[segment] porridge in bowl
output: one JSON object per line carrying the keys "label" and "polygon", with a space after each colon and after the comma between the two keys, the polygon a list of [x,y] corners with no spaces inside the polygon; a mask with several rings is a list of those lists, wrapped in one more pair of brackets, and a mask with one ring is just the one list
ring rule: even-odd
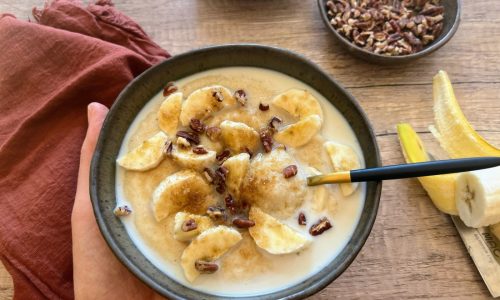
{"label": "porridge in bowl", "polygon": [[219,296],[253,296],[277,291],[305,280],[331,262],[347,244],[359,220],[365,197],[365,184],[345,184],[307,187],[306,177],[323,173],[360,168],[365,164],[356,137],[342,115],[321,95],[300,81],[277,72],[258,68],[232,67],[211,70],[186,77],[170,84],[141,110],[125,136],[117,162],[116,181],[117,210],[131,238],[136,246],[156,267],[175,280],[193,289]]}

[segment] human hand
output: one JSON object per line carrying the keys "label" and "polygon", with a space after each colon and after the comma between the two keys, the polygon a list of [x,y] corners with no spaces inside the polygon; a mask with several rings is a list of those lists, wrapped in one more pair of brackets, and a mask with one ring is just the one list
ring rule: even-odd
{"label": "human hand", "polygon": [[98,103],[91,103],[88,107],[88,127],[86,137],[82,145],[76,195],[72,213],[73,272],[75,299],[161,299],[162,297],[156,293],[137,278],[123,265],[117,259],[104,240],[99,230],[94,216],[89,193],[89,180],[90,164],[97,140],[105,117],[108,111],[106,107]]}

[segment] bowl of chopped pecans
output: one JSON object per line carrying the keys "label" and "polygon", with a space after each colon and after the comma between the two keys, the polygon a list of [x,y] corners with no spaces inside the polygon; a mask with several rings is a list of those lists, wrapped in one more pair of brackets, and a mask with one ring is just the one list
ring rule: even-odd
{"label": "bowl of chopped pecans", "polygon": [[334,38],[353,55],[370,62],[381,64],[395,64],[408,62],[429,54],[440,48],[452,38],[459,26],[461,10],[461,0],[318,0],[318,4],[323,21],[333,34]]}

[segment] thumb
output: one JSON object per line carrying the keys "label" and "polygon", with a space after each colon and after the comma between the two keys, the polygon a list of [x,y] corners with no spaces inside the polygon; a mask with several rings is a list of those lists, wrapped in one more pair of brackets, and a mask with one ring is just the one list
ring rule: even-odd
{"label": "thumb", "polygon": [[100,131],[108,110],[104,105],[93,102],[87,106],[88,126],[86,136],[81,149],[80,164],[78,178],[77,191],[75,203],[82,199],[87,199],[83,201],[88,201],[89,193],[89,176],[90,164]]}

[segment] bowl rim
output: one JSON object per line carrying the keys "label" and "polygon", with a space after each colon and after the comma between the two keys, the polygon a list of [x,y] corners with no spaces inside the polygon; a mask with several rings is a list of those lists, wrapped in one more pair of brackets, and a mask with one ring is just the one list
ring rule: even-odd
{"label": "bowl rim", "polygon": [[457,2],[457,10],[453,24],[450,28],[450,30],[445,33],[444,37],[435,44],[429,46],[418,52],[406,55],[392,56],[388,56],[368,51],[350,42],[336,31],[330,23],[327,13],[326,6],[326,2],[330,0],[317,0],[317,2],[323,22],[330,32],[333,33],[336,38],[341,41],[342,45],[350,49],[354,52],[359,52],[378,59],[387,61],[402,62],[423,57],[437,50],[446,44],[454,35],[458,29],[460,23],[462,7],[462,0],[453,0]]}
{"label": "bowl rim", "polygon": [[[354,97],[334,79],[307,58],[292,51],[276,47],[257,44],[246,43],[242,44],[225,44],[199,48],[177,55],[149,68],[130,82],[126,86],[119,94],[109,111],[103,123],[90,166],[90,195],[94,213],[99,229],[109,247],[120,262],[124,265],[138,278],[161,295],[174,299],[185,299],[182,295],[159,284],[154,278],[150,276],[125,253],[120,247],[107,224],[99,205],[100,200],[97,188],[98,182],[99,165],[101,158],[101,151],[106,142],[106,136],[112,125],[112,121],[117,115],[118,108],[126,102],[125,95],[130,88],[138,84],[150,75],[176,61],[198,54],[236,49],[241,50],[248,50],[257,49],[272,52],[277,55],[283,55],[299,61],[319,74],[324,77],[342,93],[354,107],[357,113],[361,116],[361,120],[368,129],[366,133],[373,146],[374,161],[377,166],[381,165],[380,151],[372,125],[363,109]],[[304,298],[318,292],[328,285],[341,275],[354,260],[362,249],[370,234],[377,216],[383,182],[377,180],[373,193],[373,208],[366,218],[366,225],[360,229],[359,235],[353,235],[341,252],[345,251],[351,241],[355,237],[357,241],[348,254],[346,259],[341,262],[335,270],[299,291],[279,298],[288,299]],[[271,299],[272,295],[286,291],[304,283],[300,282],[293,285],[271,293],[254,296],[234,297],[208,294],[193,289],[178,282],[162,272],[168,279],[205,298],[230,299]],[[330,266],[333,261],[312,275],[308,280],[317,275]],[[191,74],[193,74],[220,67],[210,67]],[[369,196],[367,192],[364,207]],[[232,66],[250,66],[245,64],[236,65]],[[355,233],[359,226],[359,222],[355,229]]]}

